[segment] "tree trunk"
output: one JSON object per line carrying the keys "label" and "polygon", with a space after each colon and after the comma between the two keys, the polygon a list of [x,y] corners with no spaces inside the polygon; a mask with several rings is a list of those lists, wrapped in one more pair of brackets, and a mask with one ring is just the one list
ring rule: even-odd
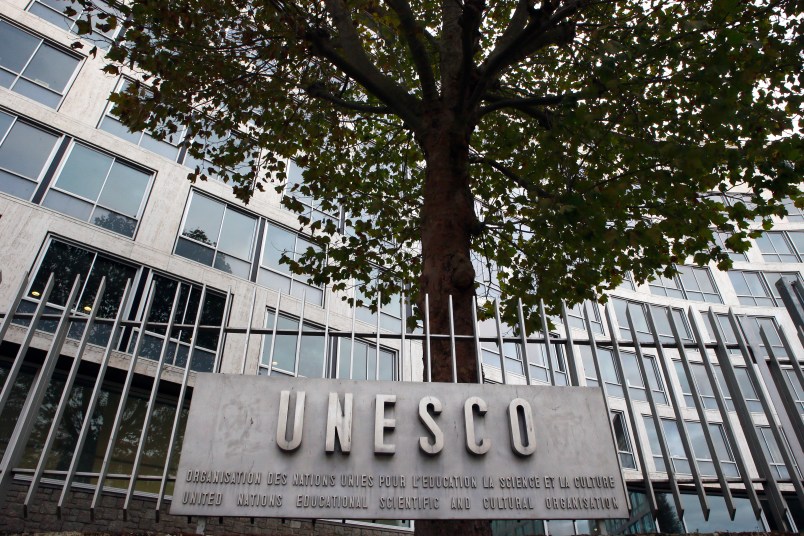
{"label": "tree trunk", "polygon": [[[422,260],[421,289],[429,297],[429,317],[431,334],[450,334],[449,300],[452,296],[453,322],[456,335],[472,335],[474,331],[472,316],[475,293],[475,274],[470,255],[472,236],[478,226],[470,187],[469,166],[469,130],[453,117],[451,110],[433,117],[429,130],[419,141],[425,153],[426,169],[424,204],[422,212]],[[422,536],[442,536],[446,534],[458,534],[472,536],[491,536],[490,522],[479,520],[440,520],[436,521],[416,521],[415,534]],[[432,382],[451,382],[453,377],[452,358],[450,340],[431,341]],[[456,342],[457,381],[466,383],[477,382],[478,374],[475,344],[471,341]],[[419,296],[419,308],[424,309],[424,296]]]}

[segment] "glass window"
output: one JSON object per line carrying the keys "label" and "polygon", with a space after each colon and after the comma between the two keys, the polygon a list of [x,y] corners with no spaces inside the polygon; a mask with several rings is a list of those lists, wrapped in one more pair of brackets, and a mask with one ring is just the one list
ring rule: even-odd
{"label": "glass window", "polygon": [[[691,468],[685,453],[677,422],[672,419],[661,418],[661,422],[674,472],[691,475]],[[701,423],[693,421],[685,421],[692,448],[702,476],[713,476],[717,474],[715,470],[714,462],[705,439]],[[717,453],[717,457],[726,477],[735,477],[739,476],[732,452],[726,441],[721,423],[710,423],[709,428]],[[654,420],[650,415],[643,415],[643,420],[649,440],[650,447],[655,466],[658,471],[666,472],[667,470],[662,454]]]}
{"label": "glass window", "polygon": [[676,276],[668,278],[658,273],[655,280],[649,282],[649,286],[652,294],[663,296],[678,298],[683,298],[684,296]]}
{"label": "glass window", "polygon": [[298,346],[298,359],[296,359],[299,323],[299,318],[281,312],[277,318],[274,310],[268,308],[265,323],[266,328],[273,329],[275,321],[277,330],[287,332],[276,334],[275,342],[273,334],[264,335],[259,374],[267,374],[270,366],[272,374],[296,375],[306,377],[335,377],[345,379],[372,380],[396,380],[396,352],[381,346],[378,356],[376,345],[360,340],[355,340],[353,349],[351,338],[330,336],[327,355],[325,355],[324,328],[311,323],[304,321],[302,338]]}
{"label": "glass window", "polygon": [[804,416],[804,385],[801,384],[794,370],[790,369],[783,369],[783,373],[786,379],[789,390],[800,413]]}
{"label": "glass window", "polygon": [[[790,474],[784,462],[782,454],[770,428],[766,426],[757,426],[756,428],[759,435],[760,443],[763,451],[772,471],[774,471],[776,478],[783,480],[790,480]],[[801,470],[794,461],[794,466],[799,474],[798,477],[802,478]],[[783,438],[787,443],[787,438]]]}
{"label": "glass window", "polygon": [[[609,349],[599,347],[597,353],[602,375],[606,384],[606,391],[609,396],[623,398],[622,383],[613,359],[612,353]],[[584,368],[587,385],[592,386],[599,386],[599,382],[596,373],[593,356],[590,347],[586,345],[578,345],[580,352]]]}
{"label": "glass window", "polygon": [[629,328],[626,312],[630,312],[640,342],[654,342],[654,338],[650,329],[645,307],[649,307],[653,317],[660,340],[663,344],[674,344],[675,340],[670,323],[671,318],[682,340],[687,342],[692,341],[692,337],[685,313],[680,309],[650,304],[643,304],[614,298],[612,301],[621,339],[632,340],[631,332]]}
{"label": "glass window", "polygon": [[[389,331],[398,332],[402,329],[401,322],[401,300],[399,294],[395,294],[390,297],[389,303],[380,305],[380,328]],[[376,305],[377,295],[365,295],[356,285],[355,290],[355,299],[361,301],[363,305],[355,305],[355,312],[356,318],[373,326],[377,325],[377,314],[371,310],[371,305]]]}
{"label": "glass window", "polygon": [[181,232],[176,244],[175,253],[179,255],[243,278],[250,278],[257,222],[257,218],[238,211],[228,205],[193,191],[191,195]]}
{"label": "glass window", "polygon": [[337,363],[338,378],[360,380],[394,380],[396,376],[396,356],[394,351],[381,347],[378,358],[375,344],[359,340],[354,340],[354,350],[352,350],[352,340],[341,336],[338,346]]}
{"label": "glass window", "polygon": [[[162,140],[157,139],[148,130],[133,132],[119,120],[118,116],[113,111],[114,106],[110,101],[98,127],[114,135],[174,161],[176,161],[179,154],[179,145],[182,138],[181,133],[176,133]],[[133,82],[123,77],[115,91],[121,93],[127,91]],[[142,92],[147,96],[151,96],[151,91],[143,88]]]}
{"label": "glass window", "polygon": [[786,240],[783,232],[767,232],[756,239],[757,245],[762,253],[763,258],[766,262],[789,263],[798,263],[798,258],[794,253],[790,245]]}
{"label": "glass window", "polygon": [[775,303],[777,307],[783,307],[785,306],[778,289],[777,284],[780,279],[784,279],[788,281],[793,282],[797,280],[801,282],[801,276],[797,273],[762,272],[762,274],[774,299]]}
{"label": "glass window", "polygon": [[[621,352],[624,373],[631,397],[636,400],[647,401],[647,395],[638,366],[636,354],[628,352]],[[660,376],[653,356],[643,354],[643,362],[648,380],[654,399],[657,404],[667,404],[667,399],[664,392],[663,383]]]}
{"label": "glass window", "polygon": [[340,222],[340,216],[338,211],[327,211],[322,209],[319,202],[313,197],[305,195],[299,189],[303,183],[303,169],[296,165],[294,161],[289,161],[287,169],[287,180],[285,190],[285,195],[292,197],[301,203],[304,209],[300,215],[304,217],[309,218],[310,222],[321,222],[323,224],[330,220],[337,227]]}
{"label": "glass window", "polygon": [[742,329],[748,342],[754,345],[759,351],[761,357],[768,357],[768,352],[762,340],[761,333],[761,329],[764,329],[776,357],[787,357],[787,352],[781,339],[781,334],[775,320],[771,317],[763,317],[739,316],[739,322]]}
{"label": "glass window", "polygon": [[632,273],[629,271],[623,272],[623,282],[616,288],[621,289],[625,289],[635,291],[636,287],[634,282]]}
{"label": "glass window", "polygon": [[[211,179],[220,182],[226,182],[224,175],[219,168],[215,167],[212,162],[213,156],[218,154],[230,140],[235,139],[235,144],[239,146],[241,139],[238,135],[230,133],[224,136],[221,136],[211,131],[210,133],[204,136],[197,135],[190,141],[185,141],[185,146],[189,146],[188,151],[184,157],[183,165],[192,169],[197,170]],[[234,173],[245,174],[250,173],[250,167],[247,161],[247,158],[232,166],[226,170]],[[199,151],[200,155],[198,157],[190,153],[190,147]]]}
{"label": "glass window", "polygon": [[759,272],[752,272],[729,271],[729,276],[734,287],[736,293],[741,304],[745,305],[768,306],[774,306],[769,290],[766,286]]}
{"label": "glass window", "polygon": [[633,453],[631,441],[624,415],[622,412],[612,410],[611,417],[616,442],[621,464],[623,468],[632,469],[636,469],[636,465],[635,458]]}
{"label": "glass window", "polygon": [[[183,368],[187,366],[190,351],[194,348],[190,370],[201,372],[213,372],[219,336],[219,328],[222,323],[225,306],[225,296],[208,288],[201,313],[200,325],[206,328],[200,329],[194,345],[192,339],[193,327],[174,327],[171,333],[165,355],[165,363]],[[174,324],[194,326],[197,315],[202,292],[202,288],[198,285],[182,282],[160,274],[155,274],[150,278],[155,290],[148,323],[166,324],[170,321],[171,309],[178,288],[179,298],[176,309],[173,313]],[[148,325],[145,332],[139,355],[148,359],[155,360],[159,359],[165,343],[167,327]],[[134,329],[129,341],[128,352],[133,353],[138,330]],[[140,309],[136,313],[136,320],[142,317],[145,299],[140,299]]]}
{"label": "glass window", "polygon": [[699,301],[713,303],[722,303],[722,300],[714,283],[708,268],[687,266],[678,266],[679,273],[677,277],[680,281],[684,291],[686,299],[695,301]]}
{"label": "glass window", "polygon": [[0,85],[55,109],[60,103],[80,61],[79,57],[53,45],[0,19]]}
{"label": "glass window", "polygon": [[726,240],[730,237],[726,233],[720,232],[715,232],[714,234],[715,244],[723,250],[727,252],[731,260],[735,262],[747,262],[748,259],[745,253],[739,253],[731,251],[726,245]]}
{"label": "glass window", "polygon": [[786,233],[796,252],[800,258],[804,258],[804,232],[797,231],[795,232],[788,232]]}
{"label": "glass window", "polygon": [[[78,2],[67,0],[35,0],[27,7],[29,11],[67,31],[77,33],[76,23],[85,14],[85,10]],[[113,9],[106,3],[99,0],[92,0],[96,10],[92,12],[93,22],[90,34],[82,36],[103,50],[108,50],[119,27],[104,32],[97,28],[99,22],[98,15],[102,13],[110,13],[120,17],[120,13]],[[72,8],[77,14],[68,17],[64,12],[67,7]]]}
{"label": "glass window", "polygon": [[[41,261],[24,300],[18,310],[27,313],[33,312],[40,300],[50,274],[54,274],[54,286],[49,298],[46,312],[52,314],[62,313],[77,275],[81,278],[78,300],[73,312],[79,315],[86,315],[90,313],[102,278],[106,277],[106,288],[97,313],[97,318],[112,319],[117,315],[127,280],[134,280],[137,273],[137,268],[112,258],[71,244],[55,240],[51,240]],[[94,344],[103,345],[107,343],[111,330],[111,323],[96,323],[88,341]],[[86,322],[74,321],[70,328],[68,337],[79,339],[83,333]],[[37,328],[54,333],[58,322],[54,320],[42,320]],[[22,325],[29,321],[19,320]]]}
{"label": "glass window", "polygon": [[282,261],[283,256],[292,261],[296,261],[309,249],[319,252],[320,246],[298,234],[268,221],[265,228],[260,268],[257,283],[300,298],[305,295],[305,300],[309,303],[321,306],[323,302],[323,288],[314,284],[308,276],[293,273],[288,265]]}
{"label": "glass window", "polygon": [[152,176],[123,162],[117,158],[75,142],[54,183],[43,200],[43,205],[128,237],[133,237],[140,217]]}
{"label": "glass window", "polygon": [[[705,367],[702,363],[694,362],[690,362],[690,368],[694,377],[693,383],[701,397],[704,408],[708,410],[717,410],[718,408],[715,396],[714,391],[706,373]],[[689,408],[694,408],[693,392],[691,384],[684,371],[683,364],[679,361],[674,361],[675,368],[683,393],[685,406]],[[718,365],[713,365],[714,372],[718,380],[718,385],[720,388],[729,411],[734,411],[733,403],[728,391],[725,387],[725,380],[722,375],[722,371]]]}
{"label": "glass window", "polygon": [[787,216],[786,217],[789,222],[804,222],[804,209],[796,207],[791,199],[787,198],[783,203],[787,212]]}
{"label": "glass window", "polygon": [[[102,385],[96,408],[87,427],[84,445],[77,464],[75,483],[93,485],[98,478],[89,475],[99,472],[103,462],[116,412],[120,403],[120,385],[105,380]],[[175,393],[160,392],[153,409],[147,441],[143,448],[139,474],[152,478],[139,478],[135,488],[136,492],[158,493],[168,447],[168,442],[177,404]],[[94,387],[94,378],[78,375],[66,402],[68,410],[55,435],[52,451],[45,463],[45,470],[54,471],[48,478],[62,478],[69,465],[84,421],[88,402]],[[111,474],[128,474],[132,471],[140,433],[148,404],[147,391],[132,389],[126,402],[120,425],[121,432],[112,451]],[[35,468],[50,429],[56,402],[45,404],[48,410],[40,411],[33,425],[29,442],[18,467],[29,469]],[[23,364],[5,409],[13,408],[18,412],[25,402],[25,398],[37,372],[35,368]],[[66,374],[57,369],[46,391],[45,401],[57,401],[65,388]],[[15,413],[0,420],[0,453],[6,448],[17,418]],[[106,480],[108,486],[124,490],[128,487],[129,479],[112,478]],[[10,363],[0,359],[0,384],[7,378]],[[173,456],[169,470],[173,474],[178,468],[178,456]],[[182,410],[183,422],[186,422],[187,410],[185,406]],[[181,428],[176,437],[179,446],[182,441]],[[166,492],[172,494],[172,483],[169,483]]]}
{"label": "glass window", "polygon": [[568,324],[573,328],[586,331],[586,323],[585,318],[589,318],[590,323],[592,327],[593,332],[601,334],[604,332],[603,325],[597,305],[589,300],[582,302],[567,308]]}
{"label": "glass window", "polygon": [[28,200],[30,199],[53,153],[60,136],[20,120],[17,116],[0,111],[0,191]]}

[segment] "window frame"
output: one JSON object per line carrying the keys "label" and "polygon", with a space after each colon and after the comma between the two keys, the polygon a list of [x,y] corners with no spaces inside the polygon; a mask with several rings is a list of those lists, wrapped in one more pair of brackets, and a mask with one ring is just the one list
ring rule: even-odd
{"label": "window frame", "polygon": [[[71,17],[40,0],[32,0],[25,8],[26,12],[30,13],[51,24],[73,34],[78,35],[75,29],[77,22],[84,14],[86,10],[76,2],[70,2],[70,7],[75,7],[77,12],[75,16]],[[107,35],[102,32],[97,31],[94,23],[92,26],[92,31],[90,35],[79,35],[79,37],[88,41],[102,50],[108,51],[116,38],[122,30],[124,24],[118,23],[117,27],[112,31],[112,35]],[[63,27],[57,23],[31,10],[35,4],[40,4],[42,8],[62,17],[65,24]],[[108,3],[104,8],[113,9]],[[101,42],[109,44],[107,46],[102,45]],[[120,14],[117,13],[118,19]]]}
{"label": "window frame", "polygon": [[61,146],[65,139],[65,134],[22,116],[17,113],[7,109],[0,107],[0,112],[11,117],[12,120],[8,127],[7,131],[0,135],[0,149],[7,140],[8,140],[13,128],[19,123],[43,132],[49,135],[55,136],[55,141],[35,179],[24,176],[17,172],[0,166],[1,171],[33,185],[32,193],[26,198],[18,197],[14,194],[7,192],[3,192],[15,197],[29,201],[35,197],[38,189],[43,185],[43,180],[47,175],[48,171],[56,160]]}
{"label": "window frame", "polygon": [[[175,143],[165,140],[160,140],[154,137],[152,133],[147,129],[136,131],[130,131],[113,112],[114,105],[108,98],[96,128],[115,137],[133,144],[149,152],[160,156],[175,163],[181,162],[184,148],[183,145],[185,137],[185,129],[183,128],[171,135],[176,141]],[[166,145],[175,148],[175,155],[170,157],[163,153],[156,151],[142,144],[146,139],[157,145]],[[114,122],[127,129],[132,139],[124,138],[103,125],[107,120]],[[125,76],[121,76],[118,80],[111,94],[120,93],[126,89],[126,84],[131,84],[135,83],[135,79]],[[151,92],[150,88],[143,88],[146,92]],[[132,140],[135,135],[137,137],[137,141]],[[33,0],[34,3],[40,0]]]}
{"label": "window frame", "polygon": [[[24,65],[18,73],[13,71],[5,66],[0,65],[0,70],[11,74],[15,77],[6,89],[48,108],[58,111],[66,96],[69,92],[77,76],[86,57],[71,50],[52,40],[38,34],[26,28],[21,27],[12,21],[0,16],[0,24],[5,23],[13,28],[31,36],[39,41],[35,48],[29,57],[25,60]],[[29,67],[32,60],[43,46],[47,46],[66,56],[77,60],[72,73],[64,85],[64,89],[60,92],[51,89],[50,87],[44,86],[24,76],[25,70]],[[20,79],[59,96],[58,102],[52,106],[35,98],[22,93],[15,89]]]}
{"label": "window frame", "polygon": [[[41,200],[38,204],[67,216],[100,228],[132,240],[136,238],[156,177],[156,171],[144,167],[125,158],[75,138],[70,138],[69,145],[64,153],[60,158],[56,169],[51,180],[42,194]],[[97,199],[93,200],[71,191],[58,186],[58,182],[77,145],[111,159],[111,164],[103,179],[103,183],[98,191]],[[148,180],[143,189],[143,193],[135,216],[130,216],[102,204],[100,200],[114,168],[116,163],[148,176]],[[91,205],[89,219],[85,220],[60,209],[50,207],[45,204],[48,194],[53,191]],[[135,224],[130,236],[106,227],[99,225],[92,220],[97,208],[134,220]]]}
{"label": "window frame", "polygon": [[[250,280],[254,270],[254,259],[258,252],[260,225],[261,218],[255,214],[251,213],[199,190],[191,189],[184,210],[172,251],[172,254],[182,258],[220,271],[235,277]],[[209,201],[222,205],[223,210],[214,245],[206,244],[199,240],[185,234],[185,228],[192,204],[196,196],[202,197]],[[243,259],[220,250],[220,238],[226,219],[226,215],[229,210],[255,220],[249,250],[248,259]],[[200,246],[212,252],[211,262],[207,264],[197,259],[180,254],[177,251],[182,240],[189,242],[196,246]],[[244,277],[233,272],[227,272],[216,266],[219,253],[225,257],[230,257],[248,264],[248,276]]]}

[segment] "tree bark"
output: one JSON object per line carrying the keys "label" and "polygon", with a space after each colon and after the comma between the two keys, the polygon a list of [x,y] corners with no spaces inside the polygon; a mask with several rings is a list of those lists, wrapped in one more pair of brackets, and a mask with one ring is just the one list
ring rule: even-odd
{"label": "tree bark", "polygon": [[[450,110],[431,115],[428,125],[429,129],[419,140],[425,154],[426,170],[424,204],[422,212],[422,250],[423,262],[421,278],[422,293],[428,294],[430,330],[432,334],[450,334],[449,301],[451,297],[455,335],[472,335],[475,329],[472,318],[475,293],[475,273],[470,256],[472,235],[477,231],[478,221],[475,212],[475,202],[471,192],[469,169],[469,138],[471,130]],[[422,536],[442,536],[446,534],[458,534],[472,536],[488,536],[492,535],[490,522],[482,520],[422,520],[415,523],[416,534]],[[431,340],[432,381],[453,382],[452,354],[450,340]],[[478,376],[475,342],[469,340],[456,343],[457,381],[466,383],[477,382]],[[418,299],[420,309],[424,309],[424,295]]]}

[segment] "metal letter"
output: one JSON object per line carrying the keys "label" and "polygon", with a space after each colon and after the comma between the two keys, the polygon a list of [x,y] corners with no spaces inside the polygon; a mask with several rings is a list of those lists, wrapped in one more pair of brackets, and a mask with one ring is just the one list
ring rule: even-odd
{"label": "metal letter", "polygon": [[[529,456],[535,451],[536,447],[535,433],[533,425],[532,409],[529,403],[525,400],[521,398],[515,398],[509,405],[508,409],[511,439],[511,446],[514,452],[522,456]],[[527,445],[523,445],[522,440],[522,429],[520,425],[519,411],[520,407],[524,416],[524,430],[527,437]]]}
{"label": "metal letter", "polygon": [[384,434],[386,429],[393,429],[397,426],[395,418],[385,418],[385,412],[386,406],[394,407],[396,400],[396,395],[377,394],[375,398],[375,418],[374,441],[374,450],[375,454],[384,454],[393,455],[395,452],[395,444],[384,444]]}
{"label": "metal letter", "polygon": [[305,391],[298,391],[296,394],[295,413],[293,427],[293,434],[291,439],[287,441],[287,427],[289,407],[290,391],[283,390],[280,397],[279,420],[278,418],[276,438],[277,444],[282,450],[288,451],[292,451],[298,448],[302,441],[303,423],[304,419]]}
{"label": "metal letter", "polygon": [[353,412],[353,393],[344,393],[344,408],[341,407],[339,395],[331,392],[329,396],[325,450],[329,453],[335,452],[335,439],[337,434],[341,452],[346,454],[350,453],[351,449],[352,418]]}
{"label": "metal letter", "polygon": [[[443,409],[443,405],[439,399],[432,396],[426,396],[421,399],[419,403],[419,419],[433,436],[432,440],[423,436],[419,438],[419,445],[421,450],[430,455],[434,455],[440,453],[444,446],[444,434],[431,415],[437,415],[441,413]],[[428,410],[432,405],[432,414]]]}
{"label": "metal letter", "polygon": [[477,408],[477,413],[482,416],[487,412],[487,404],[483,399],[474,396],[467,399],[464,406],[465,425],[466,433],[466,448],[471,454],[482,455],[488,452],[491,447],[491,440],[485,437],[478,443],[475,436],[474,417],[474,409]]}

